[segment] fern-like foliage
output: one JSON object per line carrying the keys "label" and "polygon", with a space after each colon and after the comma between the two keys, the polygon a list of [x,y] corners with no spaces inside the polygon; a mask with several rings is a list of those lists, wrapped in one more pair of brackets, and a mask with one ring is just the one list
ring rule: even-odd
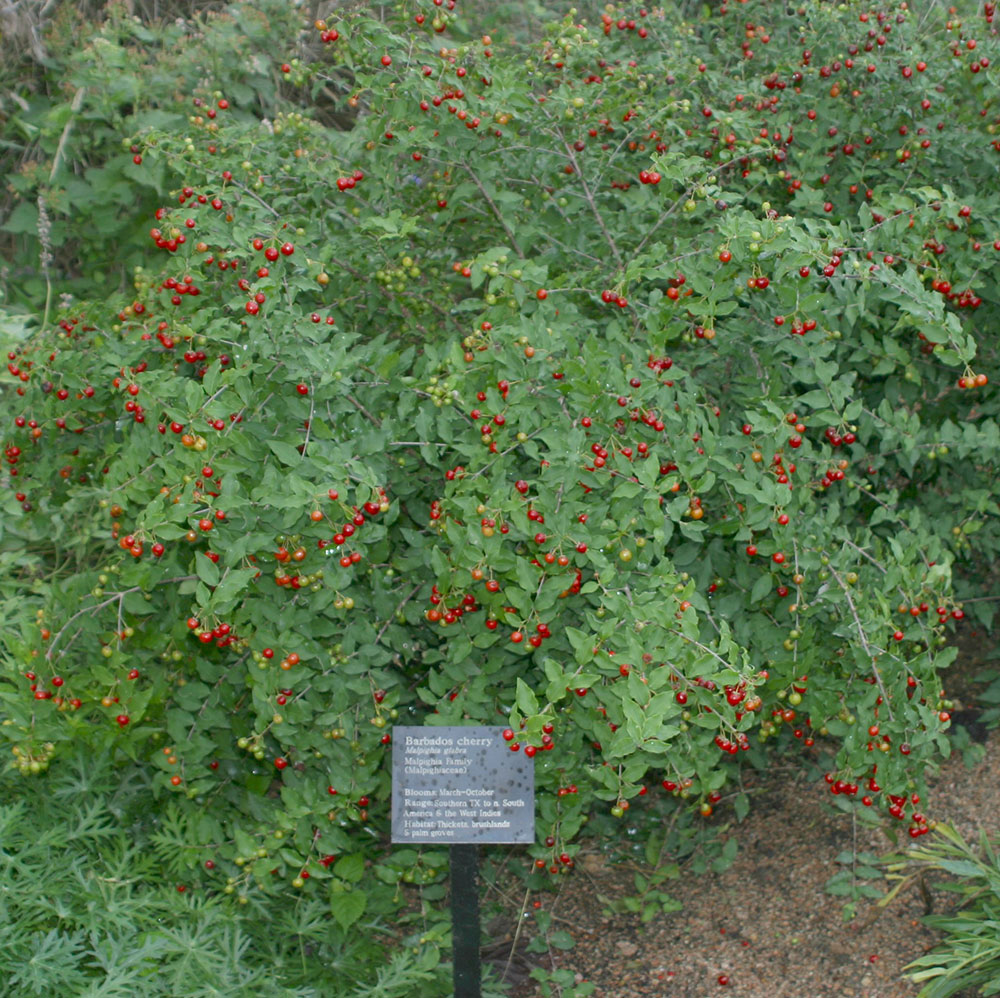
{"label": "fern-like foliage", "polygon": [[226,893],[225,878],[180,892],[222,831],[218,824],[157,803],[140,768],[116,760],[63,759],[60,766],[28,781],[7,771],[0,779],[0,998],[309,998],[434,998],[449,991],[450,967],[442,962],[437,947],[419,944],[422,930],[408,938],[398,919],[390,926],[375,909],[348,932],[331,915],[330,899],[321,892],[277,896],[248,888]]}

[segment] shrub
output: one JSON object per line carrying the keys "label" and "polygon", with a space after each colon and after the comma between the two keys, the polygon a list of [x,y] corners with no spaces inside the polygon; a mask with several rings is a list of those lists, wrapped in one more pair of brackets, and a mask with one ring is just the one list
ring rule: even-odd
{"label": "shrub", "polygon": [[371,16],[358,7],[311,26],[299,52],[273,52],[283,82],[266,117],[253,90],[217,90],[207,57],[182,96],[123,135],[124,177],[154,188],[179,178],[148,222],[147,254],[128,296],[76,297],[11,347],[3,392],[5,627],[0,729],[24,775],[35,775],[76,749],[145,766],[152,800],[177,834],[168,875],[194,890],[330,896],[342,928],[363,918],[374,897],[407,898],[410,883],[441,897],[442,855],[386,848],[392,722],[507,724],[536,763],[538,844],[529,851],[534,883],[572,868],[573,839],[596,805],[616,818],[650,803],[710,817],[739,761],[778,741],[827,752],[833,801],[903,822],[915,838],[930,827],[919,799],[924,767],[948,748],[947,633],[965,615],[955,569],[978,570],[996,548],[997,401],[987,374],[995,360],[997,213],[992,6],[953,17],[809,2],[790,15],[754,2],[682,23],[659,9],[550,23],[529,45],[490,37],[448,5]]}
{"label": "shrub", "polygon": [[[167,192],[184,181],[163,163],[136,164],[133,153],[121,147],[121,135],[147,128],[184,129],[188,115],[176,97],[199,85],[206,73],[251,115],[273,115],[282,77],[270,54],[273,47],[292,47],[302,25],[298,11],[287,3],[232,4],[224,11],[207,11],[205,7],[226,5],[191,1],[143,18],[129,15],[125,3],[68,3],[15,9],[0,41],[0,109],[4,122],[4,141],[0,148],[0,168],[6,185],[0,213],[3,252],[13,265],[0,271],[0,288],[11,307],[55,309],[57,293],[95,299],[130,287],[133,267],[145,262],[147,220]],[[49,19],[41,25],[34,22],[39,15]]]}

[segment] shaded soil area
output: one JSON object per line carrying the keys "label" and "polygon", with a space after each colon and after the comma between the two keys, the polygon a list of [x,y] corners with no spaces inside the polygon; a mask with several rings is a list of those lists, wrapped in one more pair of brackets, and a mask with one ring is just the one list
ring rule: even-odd
{"label": "shaded soil area", "polygon": [[[683,875],[662,888],[684,906],[643,924],[638,916],[611,912],[612,900],[633,894],[635,872],[650,872],[634,862],[613,862],[596,848],[580,851],[574,874],[560,883],[559,893],[543,896],[544,909],[552,916],[549,932],[569,932],[576,945],[539,954],[518,952],[512,963],[519,981],[514,998],[540,998],[542,991],[526,977],[531,965],[570,970],[577,981],[592,981],[600,998],[917,998],[920,988],[903,976],[904,966],[933,946],[939,937],[920,921],[930,911],[949,911],[953,896],[934,889],[935,877],[908,885],[889,905],[880,908],[874,899],[858,900],[855,918],[844,921],[844,899],[826,892],[827,880],[850,865],[836,860],[845,850],[882,856],[907,847],[906,831],[894,844],[882,829],[866,828],[827,807],[828,787],[791,767],[756,775],[750,814],[730,831],[739,841],[738,857],[726,872]],[[983,829],[993,836],[1000,833],[1000,734],[977,724],[976,677],[983,663],[982,647],[969,648],[947,679],[964,730],[954,726],[954,751],[932,780],[927,816],[951,824],[969,841]],[[505,927],[494,922],[494,955],[509,949],[510,919]],[[530,939],[537,926],[527,917],[518,942]],[[866,881],[884,890],[891,886],[883,879]]]}

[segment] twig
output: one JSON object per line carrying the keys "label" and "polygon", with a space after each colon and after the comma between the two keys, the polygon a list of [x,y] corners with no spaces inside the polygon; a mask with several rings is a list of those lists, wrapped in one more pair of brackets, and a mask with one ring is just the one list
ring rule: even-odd
{"label": "twig", "polygon": [[871,663],[872,671],[882,695],[882,699],[889,714],[889,719],[893,721],[893,712],[890,698],[884,684],[880,673],[876,664],[877,656],[873,655],[854,603],[847,585],[836,570],[830,567],[831,573],[844,593],[854,621],[859,632],[859,639]]}
{"label": "twig", "polygon": [[[492,460],[477,471],[465,476],[471,480],[478,477],[488,471],[496,461],[520,447],[526,441],[517,441],[510,447],[496,455]],[[528,441],[541,432],[541,427],[528,434]]]}
{"label": "twig", "polygon": [[622,258],[616,242],[606,226],[603,218],[598,209],[592,192],[580,168],[579,163],[572,147],[564,138],[560,135],[565,151],[569,157],[575,173],[579,178],[585,197],[598,224],[612,252],[619,270],[623,270],[624,266]]}
{"label": "twig", "polygon": [[375,638],[373,643],[377,645],[385,632],[400,611],[413,597],[419,590],[422,584],[418,583],[409,592],[390,615],[382,624]]}
{"label": "twig", "polygon": [[366,409],[362,403],[349,393],[347,393],[346,397],[364,416],[378,428],[381,428],[381,421],[374,416]]}
{"label": "twig", "polygon": [[497,206],[489,194],[472,168],[466,164],[463,164],[465,170],[471,178],[488,204],[510,240],[515,251],[520,258],[524,259],[525,255],[519,245],[515,236],[505,220]]}
{"label": "twig", "polygon": [[703,651],[709,654],[718,660],[727,669],[734,672],[739,671],[714,650],[697,640],[686,635],[678,629],[675,633],[684,640],[695,645]]}
{"label": "twig", "polygon": [[[54,650],[60,638],[74,620],[87,613],[94,613],[118,600],[123,600],[129,593],[141,591],[143,587],[135,586],[123,591],[115,593],[101,603],[79,610],[68,619],[52,640],[46,653],[46,659],[51,661]],[[195,575],[186,575],[160,580],[160,584],[189,581],[199,577]]]}
{"label": "twig", "polygon": [[235,180],[232,181],[233,186],[252,198],[269,211],[276,217],[281,217],[279,212],[271,205],[263,199],[247,186]]}
{"label": "twig", "polygon": [[[46,213],[44,194],[39,194],[38,202],[39,222],[39,238],[42,245],[42,262],[46,283],[46,296],[41,329],[47,328],[52,302],[52,286],[49,268],[52,259],[50,238],[51,226]],[[75,93],[71,108],[71,112],[62,132],[59,140],[48,179],[48,185],[52,184],[64,155],[67,142],[74,123],[76,114],[80,110],[87,89],[82,87]]]}
{"label": "twig", "polygon": [[82,87],[75,93],[71,108],[71,113],[62,132],[59,140],[48,180],[49,185],[53,182],[54,178],[64,154],[67,141],[75,120],[75,115],[81,108],[86,91],[86,87]]}
{"label": "twig", "polygon": [[885,567],[860,547],[847,538],[843,538],[845,543],[867,559],[873,564],[884,574],[886,573]]}
{"label": "twig", "polygon": [[[692,194],[702,182],[699,178],[691,182],[684,193],[679,196],[661,215],[654,225],[650,228],[635,250],[634,255],[638,256],[645,247],[655,233]],[[738,161],[738,157],[712,167],[712,172],[719,173]],[[752,159],[761,158],[766,154],[764,149],[753,155]]]}
{"label": "twig", "polygon": [[311,435],[312,426],[315,416],[315,396],[312,390],[310,390],[310,408],[309,417],[307,422],[305,439],[302,446],[302,453],[304,457],[306,454]]}
{"label": "twig", "polygon": [[501,977],[501,981],[505,981],[515,954],[517,946],[525,919],[524,916],[527,909],[527,905],[530,894],[530,888],[526,889],[520,912],[517,921],[517,925],[506,962]]}

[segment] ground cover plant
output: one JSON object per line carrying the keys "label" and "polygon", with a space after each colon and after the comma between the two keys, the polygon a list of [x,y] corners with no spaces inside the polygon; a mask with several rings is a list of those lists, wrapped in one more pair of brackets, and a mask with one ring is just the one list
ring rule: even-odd
{"label": "ground cover plant", "polygon": [[364,932],[347,930],[332,920],[325,898],[299,896],[292,904],[276,904],[264,894],[244,895],[234,903],[232,884],[217,892],[187,893],[164,879],[178,846],[174,814],[158,807],[142,767],[125,767],[79,753],[40,778],[34,799],[18,793],[15,772],[0,782],[0,907],[6,927],[0,946],[3,996],[46,998],[51,995],[123,998],[138,994],[149,996],[311,998],[332,994],[393,998],[440,995],[446,988],[440,953],[443,929],[434,912],[415,911],[401,917],[387,897],[365,914]]}
{"label": "ground cover plant", "polygon": [[950,825],[938,825],[938,834],[933,839],[910,850],[890,867],[898,883],[885,899],[885,904],[916,878],[944,875],[950,879],[934,884],[954,899],[948,911],[928,916],[924,921],[941,932],[944,938],[938,946],[917,959],[907,968],[912,979],[925,985],[920,994],[926,998],[946,998],[964,990],[981,995],[994,994],[1000,985],[1000,957],[995,934],[1000,894],[1000,883],[995,845],[983,831],[976,846],[969,845]]}
{"label": "ground cover plant", "polygon": [[591,820],[669,818],[668,851],[702,834],[723,798],[738,818],[749,806],[737,783],[741,759],[764,766],[771,744],[799,746],[824,766],[833,804],[919,839],[931,826],[922,773],[948,746],[948,634],[969,615],[988,622],[993,605],[977,585],[997,546],[997,401],[993,385],[1000,251],[1000,147],[994,6],[724,3],[706,9],[589,7],[536,22],[487,24],[485,11],[434,0],[382,8],[237,4],[179,22],[143,22],[113,4],[65,57],[66,87],[17,92],[5,124],[12,167],[4,228],[15,265],[4,275],[3,478],[0,739],[24,791],[82,751],[146,773],[151,812],[169,817],[174,843],[161,875],[187,898],[320,900],[342,932],[362,931],[371,913],[444,897],[444,854],[387,845],[392,724],[504,724],[511,749],[535,757],[538,842],[518,860],[533,887],[572,871],[578,833]]}

